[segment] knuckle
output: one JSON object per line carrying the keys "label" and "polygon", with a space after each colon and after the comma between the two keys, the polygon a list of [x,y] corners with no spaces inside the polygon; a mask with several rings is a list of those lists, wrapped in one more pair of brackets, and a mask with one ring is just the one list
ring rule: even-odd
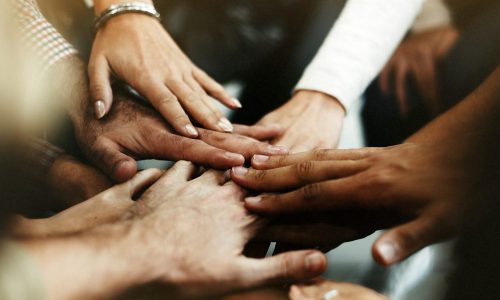
{"label": "knuckle", "polygon": [[311,200],[315,199],[320,195],[321,191],[321,185],[317,183],[313,183],[305,186],[300,189],[299,191],[303,199],[307,200]]}
{"label": "knuckle", "polygon": [[300,163],[295,165],[294,168],[296,176],[301,180],[304,181],[308,179],[312,173],[314,169],[314,162],[310,161],[305,161],[304,162],[300,162]]}
{"label": "knuckle", "polygon": [[102,97],[104,94],[106,90],[105,86],[99,83],[93,83],[90,85],[90,89],[93,94]]}
{"label": "knuckle", "polygon": [[266,177],[268,172],[266,171],[268,170],[261,170],[257,171],[258,170],[254,171],[254,177],[255,181],[264,181]]}
{"label": "knuckle", "polygon": [[191,93],[187,95],[183,100],[187,103],[193,104],[200,101],[200,97],[197,95],[193,93]]}
{"label": "knuckle", "polygon": [[318,160],[319,161],[327,159],[329,156],[330,150],[326,149],[317,149],[313,151],[313,156],[314,160]]}
{"label": "knuckle", "polygon": [[167,94],[169,95],[163,95],[160,99],[159,103],[162,105],[170,106],[171,105],[178,101],[177,97],[172,94]]}

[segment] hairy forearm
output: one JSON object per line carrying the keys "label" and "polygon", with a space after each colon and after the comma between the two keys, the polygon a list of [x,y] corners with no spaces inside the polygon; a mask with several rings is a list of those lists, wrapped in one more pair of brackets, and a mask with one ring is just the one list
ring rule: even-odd
{"label": "hairy forearm", "polygon": [[40,269],[49,299],[107,299],[120,294],[131,288],[147,282],[151,279],[143,260],[136,258],[141,254],[133,252],[134,246],[130,239],[132,223],[122,223],[104,226],[97,230],[93,230],[83,234],[58,238],[21,240],[21,244],[31,255]]}

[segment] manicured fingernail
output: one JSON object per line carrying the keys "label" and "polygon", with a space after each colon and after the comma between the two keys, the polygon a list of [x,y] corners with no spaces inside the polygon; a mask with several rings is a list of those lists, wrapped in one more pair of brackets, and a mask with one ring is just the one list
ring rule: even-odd
{"label": "manicured fingernail", "polygon": [[237,160],[243,162],[245,161],[245,157],[243,155],[235,153],[227,152],[225,154],[226,158],[228,158],[232,160]]}
{"label": "manicured fingernail", "polygon": [[260,162],[265,162],[269,160],[269,156],[261,155],[254,155],[252,159],[253,162],[262,163]]}
{"label": "manicured fingernail", "polygon": [[233,174],[237,175],[238,176],[243,176],[247,174],[248,173],[248,169],[243,167],[233,167],[232,170]]}
{"label": "manicured fingernail", "polygon": [[241,108],[242,108],[242,105],[240,101],[236,98],[232,98],[231,100],[234,104],[236,107]]}
{"label": "manicured fingernail", "polygon": [[305,260],[305,264],[306,268],[309,272],[314,273],[320,272],[323,270],[324,266],[324,260],[323,255],[322,255],[318,253],[313,253],[306,256]]}
{"label": "manicured fingernail", "polygon": [[288,147],[279,145],[270,145],[269,147],[268,145],[268,150],[274,154],[287,154],[289,151]]}
{"label": "manicured fingernail", "polygon": [[261,196],[257,196],[255,197],[249,197],[245,199],[245,202],[251,205],[257,205],[262,202],[262,198]]}
{"label": "manicured fingernail", "polygon": [[105,114],[105,106],[103,101],[99,100],[94,103],[94,108],[96,116],[99,119],[103,118]]}
{"label": "manicured fingernail", "polygon": [[229,120],[225,118],[221,118],[218,123],[218,126],[223,130],[227,132],[233,132],[234,129],[233,126]]}
{"label": "manicured fingernail", "polygon": [[380,244],[379,244],[377,248],[380,255],[383,258],[384,262],[389,264],[393,262],[397,259],[396,254],[397,250],[395,244],[391,242],[384,242]]}
{"label": "manicured fingernail", "polygon": [[194,137],[197,137],[198,135],[198,133],[194,126],[190,124],[189,124],[185,126],[185,128],[188,134]]}

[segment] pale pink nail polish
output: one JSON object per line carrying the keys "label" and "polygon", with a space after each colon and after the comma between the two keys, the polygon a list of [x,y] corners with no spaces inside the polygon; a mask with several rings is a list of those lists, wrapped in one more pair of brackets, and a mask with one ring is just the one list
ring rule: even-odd
{"label": "pale pink nail polish", "polygon": [[232,170],[233,174],[237,175],[238,176],[243,176],[247,174],[248,173],[248,169],[243,167],[233,167]]}

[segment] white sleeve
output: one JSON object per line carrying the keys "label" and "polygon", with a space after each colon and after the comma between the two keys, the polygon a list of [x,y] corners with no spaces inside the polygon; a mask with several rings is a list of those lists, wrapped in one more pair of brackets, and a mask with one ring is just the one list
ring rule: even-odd
{"label": "white sleeve", "polygon": [[359,98],[370,83],[379,73],[398,45],[411,25],[422,6],[423,0],[349,0],[323,44],[313,60],[306,69],[295,90],[313,90],[322,92],[333,96],[339,100],[346,110]]}

